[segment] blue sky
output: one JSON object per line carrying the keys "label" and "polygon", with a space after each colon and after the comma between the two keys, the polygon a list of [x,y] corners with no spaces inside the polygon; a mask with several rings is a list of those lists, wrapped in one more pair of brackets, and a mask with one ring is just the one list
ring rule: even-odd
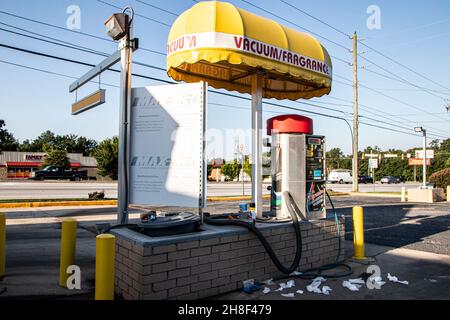
{"label": "blue sky", "polygon": [[[407,1],[341,1],[323,0],[311,1],[285,0],[348,34],[356,31],[364,43],[432,80],[426,80],[365,47],[360,45],[358,53],[386,70],[382,70],[360,58],[359,80],[364,87],[359,90],[361,122],[404,131],[421,123],[430,133],[442,138],[450,136],[450,113],[446,114],[443,98],[450,99],[450,92],[439,85],[450,88],[450,32],[450,1]],[[76,117],[70,114],[70,106],[76,97],[67,91],[72,79],[21,68],[0,62],[0,118],[5,120],[8,128],[19,140],[32,139],[48,129],[60,134],[74,133],[99,140],[118,134],[118,88],[107,87],[107,104]],[[0,10],[63,27],[69,15],[66,11],[70,5],[78,5],[81,10],[81,32],[106,37],[102,21],[117,10],[95,0],[65,1],[3,0],[0,5]],[[353,93],[351,83],[341,77],[352,80],[352,67],[341,61],[351,61],[353,54],[323,38],[317,37],[331,54],[339,59],[333,59],[335,79],[331,96],[304,102],[319,104],[327,109],[286,101],[278,102],[284,105],[337,116],[351,117]],[[244,138],[242,132],[250,127],[250,104],[243,100],[210,94],[209,101],[213,103],[232,105],[233,108],[214,105],[208,106],[208,128],[221,131],[225,138],[223,151],[212,144],[208,156],[221,156],[232,159],[235,130],[241,130],[241,143]],[[116,44],[19,19],[0,13],[0,22],[103,52],[112,53],[116,48]],[[350,49],[351,39],[276,0],[248,1]],[[85,67],[19,52],[0,47],[0,60],[78,77],[87,71]],[[360,149],[378,144],[382,149],[420,147],[421,137],[360,125]],[[102,57],[11,34],[0,30],[0,43],[93,63],[101,61]],[[328,149],[339,146],[347,153],[351,152],[350,131],[344,121],[311,115],[314,120],[316,134],[327,136]],[[140,38],[140,46],[164,53],[169,27],[137,16],[135,22],[135,36]],[[138,14],[155,19],[169,25],[175,20],[175,16],[132,0],[128,1],[103,0],[118,6],[131,5]],[[165,1],[157,0],[142,0],[148,3],[178,14],[192,6],[194,2],[190,0]],[[134,54],[134,60],[165,68],[165,56],[140,50]],[[381,30],[368,30],[366,23],[369,15],[366,11],[370,5],[377,5],[381,11]],[[240,0],[231,0],[235,5],[292,27],[298,28]],[[165,72],[134,65],[133,72],[167,80]],[[102,75],[102,83],[118,84],[119,78],[114,72]],[[133,78],[133,87],[162,84],[155,81]],[[267,105],[264,115],[265,119],[285,110]],[[397,76],[427,90],[379,76],[374,71],[391,78]],[[80,98],[96,88],[99,84],[92,84],[78,92]],[[1,24],[0,28],[26,33]],[[250,150],[248,138],[244,143]]]}

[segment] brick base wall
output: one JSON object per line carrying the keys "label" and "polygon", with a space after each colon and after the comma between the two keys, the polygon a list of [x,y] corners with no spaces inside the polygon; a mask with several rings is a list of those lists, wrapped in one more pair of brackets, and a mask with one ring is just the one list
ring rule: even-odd
{"label": "brick base wall", "polygon": [[[139,300],[144,299],[200,299],[235,290],[242,287],[242,280],[253,279],[260,281],[281,275],[255,235],[242,228],[236,227],[215,227],[204,225],[204,232],[174,237],[150,238],[127,229],[114,231],[117,237],[116,246],[116,292],[125,299]],[[303,253],[298,271],[314,268],[336,261],[338,250],[337,228],[334,219],[300,223],[302,233]],[[281,261],[287,268],[293,262],[296,249],[295,232],[292,224],[272,225],[258,225]],[[341,242],[345,239],[344,221],[340,220]],[[343,261],[344,255],[343,242],[339,259]]]}

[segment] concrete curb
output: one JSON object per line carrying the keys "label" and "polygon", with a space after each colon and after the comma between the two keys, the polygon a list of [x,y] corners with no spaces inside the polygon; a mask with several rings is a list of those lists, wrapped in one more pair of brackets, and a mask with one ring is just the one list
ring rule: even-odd
{"label": "concrete curb", "polygon": [[[96,201],[57,201],[27,202],[5,203],[0,203],[0,209],[28,208],[51,207],[55,207],[62,206],[60,207],[75,206],[84,206],[113,205],[117,205],[117,200],[100,200]],[[213,197],[207,197],[207,201],[210,202],[239,201],[250,201],[252,196],[215,196]],[[337,193],[330,196],[348,196],[350,193]],[[270,195],[263,195],[263,199],[268,200],[270,199]]]}
{"label": "concrete curb", "polygon": [[36,208],[41,207],[74,206],[86,206],[109,205],[117,205],[117,200],[100,200],[96,201],[64,201],[40,202],[6,203],[0,203],[0,209],[23,208]]}
{"label": "concrete curb", "polygon": [[352,196],[359,196],[376,197],[394,198],[401,198],[401,195],[388,194],[380,193],[371,193],[353,192],[349,192],[348,194]]}

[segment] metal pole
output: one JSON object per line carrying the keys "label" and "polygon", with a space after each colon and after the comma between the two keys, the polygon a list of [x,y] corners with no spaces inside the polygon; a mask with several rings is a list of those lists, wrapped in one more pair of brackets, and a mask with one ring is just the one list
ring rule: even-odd
{"label": "metal pole", "polygon": [[243,151],[242,153],[242,180],[242,184],[243,198],[245,195],[245,174],[244,170],[245,162],[245,156]]}
{"label": "metal pole", "polygon": [[426,135],[426,131],[427,130],[423,129],[423,150],[424,154],[423,159],[423,189],[426,189],[427,185],[426,183],[427,177],[427,165],[426,161],[427,159],[426,150],[427,140]]}
{"label": "metal pole", "polygon": [[354,106],[353,127],[353,131],[354,135],[353,142],[353,192],[359,192],[358,179],[358,127],[359,123],[358,112],[358,78],[357,73],[358,69],[357,64],[357,33],[355,32],[353,36],[353,62],[354,84]]}
{"label": "metal pole", "polygon": [[262,84],[263,76],[259,71],[252,76],[252,201],[255,205],[255,213],[258,218],[262,218],[262,141]]}
{"label": "metal pole", "polygon": [[120,99],[120,116],[119,139],[118,173],[118,224],[124,224],[128,223],[129,185],[129,168],[128,163],[130,151],[130,131],[131,91],[131,81],[132,47],[131,43],[132,31],[132,25],[130,25],[130,31],[125,37],[120,40],[119,45],[119,50],[121,50],[121,83],[120,88],[121,92]]}

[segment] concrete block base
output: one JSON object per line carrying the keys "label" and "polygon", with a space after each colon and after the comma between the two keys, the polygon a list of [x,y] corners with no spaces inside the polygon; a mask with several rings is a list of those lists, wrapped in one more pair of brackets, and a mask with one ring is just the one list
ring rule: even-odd
{"label": "concrete block base", "polygon": [[[242,281],[249,279],[261,281],[281,275],[255,235],[244,228],[231,226],[221,227],[203,225],[200,232],[175,236],[157,237],[149,237],[128,229],[117,229],[112,231],[116,236],[116,254],[115,291],[125,299],[140,300],[181,299],[191,300],[205,298],[242,288]],[[334,219],[316,221],[300,221],[303,254],[298,271],[314,268],[334,262],[337,258],[341,261],[345,258],[344,245],[345,225],[343,219],[339,223],[341,239],[337,237],[338,229]],[[296,249],[295,232],[291,222],[281,224],[256,224],[271,245],[281,262],[287,267],[292,263]],[[337,251],[341,241],[341,252]]]}
{"label": "concrete block base", "polygon": [[408,202],[430,203],[445,201],[445,194],[444,189],[440,188],[437,188],[433,189],[408,189]]}

